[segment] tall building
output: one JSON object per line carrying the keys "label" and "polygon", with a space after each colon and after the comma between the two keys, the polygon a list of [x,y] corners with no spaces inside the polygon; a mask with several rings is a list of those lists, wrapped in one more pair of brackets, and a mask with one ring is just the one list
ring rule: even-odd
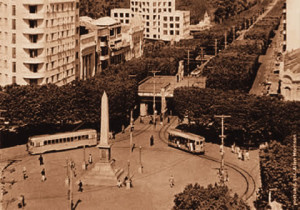
{"label": "tall building", "polygon": [[300,14],[299,10],[300,6],[300,0],[286,0],[286,4],[284,5],[283,12],[283,51],[285,51],[283,55],[284,57],[284,66],[283,71],[280,71],[281,89],[281,93],[285,100],[294,101],[300,101],[300,23]]}
{"label": "tall building", "polygon": [[190,11],[180,11],[175,9],[175,0],[130,0],[130,9],[118,8],[111,10],[111,17],[119,21],[123,24],[129,24],[131,19],[137,17],[141,17],[143,21],[145,30],[144,33],[144,38],[149,39],[169,41],[178,41],[185,38],[189,37],[190,15]]}
{"label": "tall building", "polygon": [[286,50],[289,51],[293,50],[298,49],[300,48],[300,10],[299,12],[300,5],[300,1],[298,0],[286,0],[286,36],[287,34],[286,41]]}
{"label": "tall building", "polygon": [[79,71],[79,0],[0,0],[0,86],[12,84],[27,85],[40,85],[50,83],[61,85],[68,83],[78,77]]}

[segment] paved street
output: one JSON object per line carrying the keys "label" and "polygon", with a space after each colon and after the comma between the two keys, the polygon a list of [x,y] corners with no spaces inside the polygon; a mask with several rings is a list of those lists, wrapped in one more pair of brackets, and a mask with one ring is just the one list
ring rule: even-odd
{"label": "paved street", "polygon": [[[12,185],[6,183],[5,186],[8,193],[4,195],[4,209],[17,209],[17,203],[16,198],[22,194],[24,195],[26,204],[25,209],[35,210],[46,209],[64,210],[68,208],[69,203],[67,199],[67,187],[65,186],[66,170],[66,158],[70,158],[74,160],[77,169],[73,187],[74,191],[74,203],[77,203],[76,209],[150,209],[171,209],[173,205],[174,195],[182,191],[187,184],[197,182],[201,185],[213,184],[218,181],[217,174],[217,169],[220,165],[220,163],[186,153],[167,146],[163,141],[159,140],[159,131],[163,125],[157,125],[155,130],[147,124],[141,124],[136,121],[134,133],[138,134],[133,136],[133,141],[137,147],[142,145],[142,161],[144,168],[144,174],[138,173],[139,161],[139,152],[138,147],[134,149],[133,153],[129,154],[129,133],[127,129],[125,134],[117,134],[112,147],[112,156],[116,161],[116,166],[124,169],[123,178],[127,173],[127,167],[128,159],[130,159],[130,169],[133,181],[133,189],[118,188],[114,186],[109,187],[105,186],[93,187],[83,186],[83,192],[77,192],[78,187],[77,182],[85,172],[80,168],[83,161],[83,148],[59,152],[44,154],[45,166],[39,165],[38,156],[28,156],[25,151],[25,146],[19,146],[2,150],[3,155],[2,159],[9,159],[8,155],[14,154],[19,155],[19,161],[16,161],[5,170],[4,174],[7,180],[15,179],[16,183]],[[230,148],[225,148],[225,161],[235,164],[247,170],[254,178],[256,182],[256,189],[259,185],[259,174],[258,151],[250,151],[250,161],[246,162],[237,159],[236,155],[230,152]],[[245,179],[238,171],[228,168],[229,179],[228,186],[235,192],[241,195],[246,191],[247,183]],[[206,143],[206,156],[219,158],[219,146],[214,144]],[[98,159],[98,148],[94,147],[85,150],[86,160],[91,153],[95,163]],[[45,168],[47,181],[41,183],[41,171],[43,167]],[[170,175],[174,175],[175,181],[175,187],[170,188],[169,183],[169,179]],[[22,169],[25,165],[29,178],[23,181]],[[149,147],[149,136],[154,133],[154,147]],[[171,122],[178,122],[174,118]],[[93,166],[88,166],[89,171]]]}

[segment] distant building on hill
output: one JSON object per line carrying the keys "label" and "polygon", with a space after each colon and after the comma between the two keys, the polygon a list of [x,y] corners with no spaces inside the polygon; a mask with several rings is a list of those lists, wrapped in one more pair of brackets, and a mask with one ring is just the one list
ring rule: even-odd
{"label": "distant building on hill", "polygon": [[130,0],[130,9],[121,8],[111,9],[111,17],[121,22],[121,24],[130,24],[130,20],[139,17],[141,18],[144,24],[145,31],[144,32],[144,38],[147,39],[169,41],[178,41],[190,37],[189,33],[190,19],[190,11],[183,11],[175,10],[175,0]]}
{"label": "distant building on hill", "polygon": [[210,28],[211,26],[211,19],[207,12],[207,10],[204,15],[203,20],[201,20],[198,24],[194,25],[190,25],[190,31],[191,33],[205,30]]}

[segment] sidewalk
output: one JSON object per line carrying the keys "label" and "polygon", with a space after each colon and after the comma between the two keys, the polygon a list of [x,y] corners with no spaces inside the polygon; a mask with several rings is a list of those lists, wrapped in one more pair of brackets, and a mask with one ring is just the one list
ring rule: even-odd
{"label": "sidewalk", "polygon": [[[68,209],[69,203],[67,199],[67,187],[65,186],[66,170],[66,158],[72,158],[76,165],[76,169],[77,176],[74,181],[74,203],[78,203],[76,210],[103,209],[111,209],[115,210],[122,209],[141,209],[145,210],[150,209],[171,209],[173,205],[174,195],[182,191],[187,184],[197,182],[201,185],[205,186],[218,182],[217,171],[221,163],[211,161],[191,154],[168,147],[166,144],[159,140],[159,131],[162,125],[158,124],[155,129],[153,125],[149,127],[149,124],[142,124],[137,121],[135,123],[134,133],[141,133],[133,138],[133,142],[137,146],[130,154],[129,141],[129,132],[117,134],[112,146],[112,158],[116,160],[116,166],[124,169],[124,176],[127,172],[128,160],[130,160],[130,174],[132,175],[133,185],[132,189],[118,188],[115,186],[107,187],[103,186],[91,187],[83,186],[83,193],[77,192],[78,187],[76,183],[84,172],[81,168],[83,160],[83,148],[53,153],[48,153],[44,155],[45,166],[39,166],[38,156],[25,156],[22,161],[15,163],[5,171],[6,176],[14,179],[18,182],[10,187],[6,186],[8,192],[4,197],[4,203],[8,205],[6,209],[16,209],[17,201],[13,201],[21,194],[25,195],[25,200],[26,204],[25,209],[36,210],[44,209],[45,210],[63,210]],[[243,177],[236,171],[229,169],[229,175],[230,179],[228,183],[229,188],[240,195],[244,193],[246,187],[246,183]],[[250,153],[251,160],[247,164],[238,160],[229,152],[229,148],[225,148],[226,152],[225,161],[232,161],[256,173],[256,161],[254,157],[255,151]],[[207,155],[215,157],[219,157],[219,150],[218,145],[207,143],[206,146]],[[86,161],[89,154],[92,154],[94,162],[99,161],[99,151],[97,147],[86,148]],[[144,169],[144,174],[138,173],[139,161],[139,146],[142,146],[142,162]],[[29,179],[23,180],[22,171],[22,166],[26,166]],[[169,182],[169,178],[172,174],[175,179],[175,186],[170,189]],[[44,167],[46,171],[46,182],[41,182],[41,171]],[[149,137],[154,134],[154,146],[149,146]],[[19,147],[15,148],[9,148],[9,153],[14,153],[15,150],[21,152]],[[15,172],[11,173],[8,170],[15,167]],[[89,171],[93,166],[88,166]]]}

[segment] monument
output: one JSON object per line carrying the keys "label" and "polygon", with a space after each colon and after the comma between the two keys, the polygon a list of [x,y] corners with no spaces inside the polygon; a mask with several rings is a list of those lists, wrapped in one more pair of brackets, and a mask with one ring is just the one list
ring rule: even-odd
{"label": "monument", "polygon": [[87,172],[83,179],[83,184],[88,185],[93,185],[100,186],[98,185],[112,186],[117,184],[118,179],[121,175],[123,173],[123,169],[115,169],[114,162],[116,161],[111,160],[111,146],[108,141],[109,139],[109,113],[108,98],[106,92],[104,91],[101,101],[101,120],[100,141],[97,147],[99,148],[100,156],[100,161],[95,164],[94,168]]}

